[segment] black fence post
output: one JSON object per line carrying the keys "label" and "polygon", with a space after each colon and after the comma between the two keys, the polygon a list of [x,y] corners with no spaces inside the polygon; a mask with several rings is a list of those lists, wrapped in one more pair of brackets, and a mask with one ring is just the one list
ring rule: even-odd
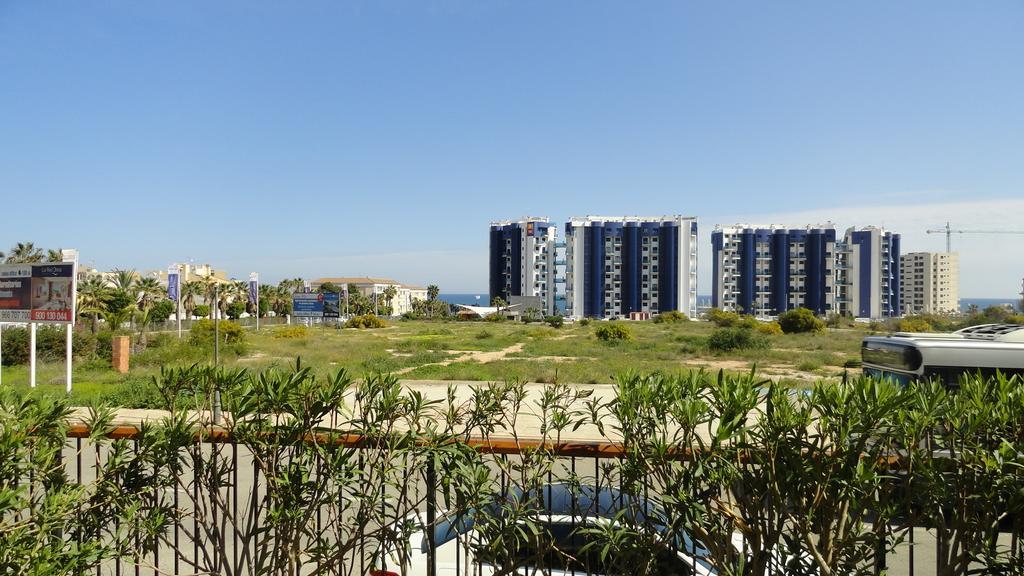
{"label": "black fence post", "polygon": [[435,527],[436,513],[436,492],[437,486],[435,464],[434,460],[431,456],[427,463],[426,476],[427,485],[426,514],[426,526],[424,527],[428,546],[427,557],[427,576],[436,576],[437,572],[436,559]]}

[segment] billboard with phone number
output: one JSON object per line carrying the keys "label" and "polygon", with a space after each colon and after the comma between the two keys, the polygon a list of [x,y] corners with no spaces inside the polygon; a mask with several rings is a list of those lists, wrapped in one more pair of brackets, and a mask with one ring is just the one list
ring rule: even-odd
{"label": "billboard with phone number", "polygon": [[316,293],[294,293],[292,296],[292,316],[299,318],[322,318],[324,314],[324,295]]}
{"label": "billboard with phone number", "polygon": [[11,322],[65,323],[74,323],[76,290],[73,263],[39,263],[37,264],[20,264],[0,265],[0,321]]}

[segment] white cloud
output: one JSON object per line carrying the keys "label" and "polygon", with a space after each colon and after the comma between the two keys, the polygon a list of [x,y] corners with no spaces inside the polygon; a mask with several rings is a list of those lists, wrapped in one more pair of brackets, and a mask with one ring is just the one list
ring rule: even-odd
{"label": "white cloud", "polygon": [[[901,235],[901,249],[903,253],[918,251],[940,252],[945,250],[945,236],[941,234],[926,234],[925,230],[942,228],[948,220],[953,229],[976,230],[1007,230],[1024,231],[1024,198],[980,200],[969,202],[929,202],[837,207],[772,214],[736,214],[701,218],[702,230],[700,268],[702,294],[708,290],[711,282],[710,234],[715,224],[756,223],[801,226],[832,221],[841,234],[847,227],[882,226]],[[1024,234],[953,234],[952,250],[961,254],[961,297],[990,298],[1014,297],[1020,293],[1024,267]]]}

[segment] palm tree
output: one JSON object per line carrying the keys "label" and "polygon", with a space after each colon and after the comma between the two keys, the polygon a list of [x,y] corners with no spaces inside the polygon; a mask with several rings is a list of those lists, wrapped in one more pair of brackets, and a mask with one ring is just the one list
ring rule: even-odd
{"label": "palm tree", "polygon": [[202,295],[204,290],[203,285],[198,281],[187,281],[182,284],[181,289],[182,307],[186,317],[191,319],[196,303],[196,297]]}
{"label": "palm tree", "polygon": [[292,279],[286,279],[281,281],[278,286],[283,289],[289,294],[293,293],[304,288],[304,282],[302,278],[296,278]]}
{"label": "palm tree", "polygon": [[55,263],[63,261],[63,254],[61,249],[49,249],[47,253],[46,261],[50,263]]}
{"label": "palm tree", "polygon": [[389,285],[383,290],[382,294],[384,298],[384,314],[389,316],[393,315],[393,307],[392,305],[394,297],[399,293],[395,285]]}
{"label": "palm tree", "polygon": [[439,295],[439,286],[431,284],[427,286],[428,305],[427,308],[429,317],[433,317],[433,311],[435,307],[435,303]]}
{"label": "palm tree", "polygon": [[164,289],[155,278],[142,278],[136,283],[135,288],[138,295],[138,306],[140,310],[147,310],[165,294]]}
{"label": "palm tree", "polygon": [[132,309],[127,307],[119,310],[109,310],[104,312],[104,317],[108,325],[112,331],[117,331],[126,320],[129,320],[133,313]]}
{"label": "palm tree", "polygon": [[286,315],[287,305],[290,301],[290,294],[286,289],[279,286],[273,286],[265,285],[261,287],[261,295],[264,295],[268,300],[269,306],[276,316],[281,316]]}
{"label": "palm tree", "polygon": [[110,295],[111,290],[100,276],[91,275],[86,277],[78,286],[77,295],[77,313],[92,315],[91,332],[96,333],[98,319],[107,309],[106,302]]}
{"label": "palm tree", "polygon": [[112,287],[116,290],[131,294],[132,294],[135,287],[138,276],[138,274],[135,270],[115,269],[113,271],[114,276],[111,280]]}
{"label": "palm tree", "polygon": [[19,243],[14,246],[6,257],[5,262],[9,264],[26,263],[38,263],[43,261],[43,253],[41,249],[35,247],[33,242]]}
{"label": "palm tree", "polygon": [[140,349],[144,350],[148,344],[148,340],[146,334],[146,330],[152,322],[152,318],[151,315],[152,311],[150,308],[146,308],[139,311],[134,312],[134,319],[135,325],[138,330],[139,334],[138,344]]}

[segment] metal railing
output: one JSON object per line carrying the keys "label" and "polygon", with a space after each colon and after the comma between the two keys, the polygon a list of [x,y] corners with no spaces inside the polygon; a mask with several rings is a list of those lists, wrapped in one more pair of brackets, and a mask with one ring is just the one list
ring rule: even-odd
{"label": "metal railing", "polygon": [[[264,531],[267,511],[259,506],[267,494],[268,481],[251,452],[226,432],[215,428],[198,435],[181,460],[187,463],[175,480],[170,494],[165,495],[173,505],[172,521],[153,548],[129,558],[121,558],[98,570],[96,574],[248,574],[258,572],[260,557],[269,545],[278,545],[276,534],[268,541]],[[440,521],[452,521],[445,504],[456,497],[445,489],[444,472],[431,460],[409,467],[415,477],[409,493],[397,498],[384,517],[397,525],[410,516],[425,521],[423,565],[412,565],[408,571],[380,565],[384,549],[402,543],[385,541],[389,530],[346,535],[353,541],[339,547],[345,554],[327,558],[303,556],[294,574],[429,574],[485,574],[485,561],[473,556],[474,538],[470,530],[460,532],[443,544],[436,541],[438,531],[430,528]],[[623,504],[624,493],[615,490],[623,481],[614,463],[625,456],[621,445],[599,442],[569,442],[557,444],[494,438],[465,443],[486,457],[502,494],[514,493],[517,484],[508,472],[538,450],[555,456],[558,464],[547,472],[540,491],[559,485],[574,487],[571,497],[575,504],[589,486],[607,490]],[[946,536],[927,526],[915,525],[875,527],[892,546],[879,546],[873,557],[864,559],[864,565],[878,575],[947,574],[940,561]],[[90,432],[85,426],[71,426],[62,458],[68,478],[80,484],[90,483],[98,463],[109,456],[109,449],[89,442]],[[345,509],[352,500],[351,487],[329,485],[327,489],[338,490],[338,509],[317,509],[310,515],[306,541],[297,544],[294,549],[311,550],[347,536],[331,530],[330,522],[339,522],[355,511]],[[339,435],[310,437],[307,441],[320,444],[325,459],[340,449],[362,463],[367,445],[363,437]],[[669,545],[674,556],[689,564],[691,573],[698,573],[702,555],[693,540],[672,537]],[[1024,553],[1020,547],[1021,522],[1009,517],[1000,541],[1016,556]],[[129,425],[112,429],[106,436],[139,447],[139,430]],[[645,479],[643,497],[657,497],[658,488]],[[574,526],[588,511],[575,509],[568,519]],[[572,566],[573,573],[593,574],[589,567]],[[220,479],[211,486],[208,473],[212,466]],[[676,456],[685,462],[690,454],[683,450]],[[461,520],[456,519],[447,526],[458,526]],[[774,573],[792,573],[778,567]]]}

